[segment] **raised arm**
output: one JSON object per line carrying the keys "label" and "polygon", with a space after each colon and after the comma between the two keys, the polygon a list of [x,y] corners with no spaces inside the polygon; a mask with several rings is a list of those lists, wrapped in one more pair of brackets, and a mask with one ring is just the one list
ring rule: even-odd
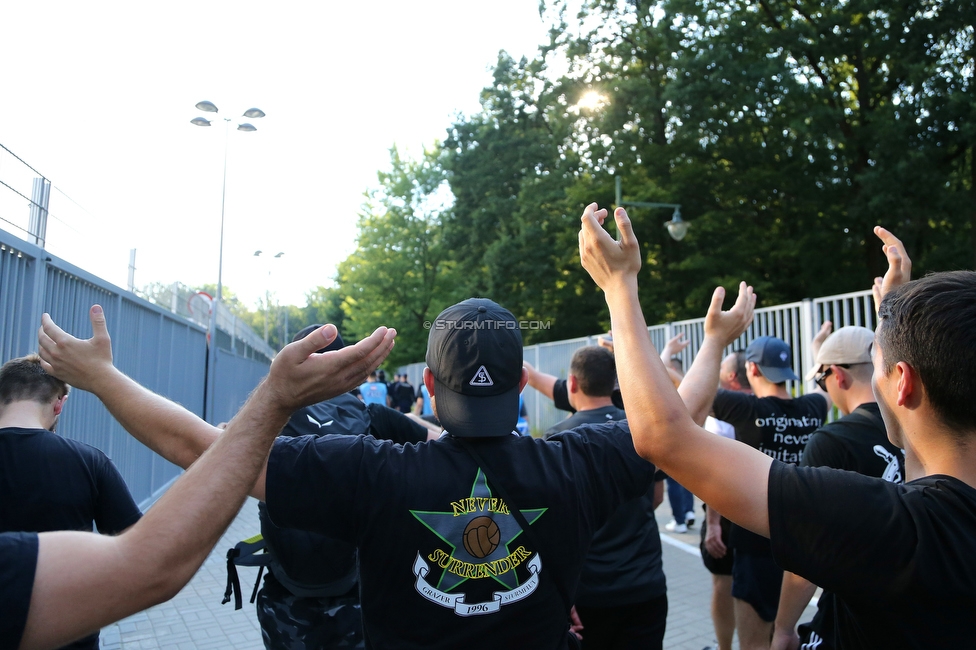
{"label": "raised arm", "polygon": [[[266,465],[269,447],[295,408],[333,396],[337,374],[343,384],[353,385],[379,364],[392,347],[395,331],[382,328],[367,340],[371,342],[353,353],[354,361],[337,357],[344,352],[314,354],[335,335],[324,327],[304,339],[286,346],[273,362],[268,378],[261,383],[210,449],[181,477],[138,523],[117,538],[78,532],[43,533],[39,537],[38,559],[26,628],[21,645],[23,649],[56,647],[174,596],[198,569],[241,506],[244,497]],[[58,340],[69,342],[53,332]]]}
{"label": "raised arm", "polygon": [[93,337],[83,341],[65,332],[55,324],[48,314],[44,314],[38,336],[42,367],[49,373],[77,388],[91,392],[100,399],[115,419],[134,437],[161,456],[183,468],[189,467],[218,437],[220,430],[205,422],[179,405],[143,387],[114,367],[111,344],[104,313],[99,305],[94,305],[90,311]]}
{"label": "raised arm", "polygon": [[[811,341],[810,349],[813,359],[816,359],[823,344],[832,332],[833,324],[828,320],[823,322],[817,333]],[[827,411],[831,409],[833,404],[832,399],[826,391],[820,388],[818,384],[814,383],[814,388],[813,392],[820,394],[827,402]]]}
{"label": "raised arm", "polygon": [[[725,297],[725,288],[719,287],[715,288],[705,321],[705,338],[692,364],[678,388],[678,392],[695,423],[701,427],[710,413],[718,388],[721,362],[725,347],[734,341],[751,320],[755,299],[752,289],[742,282],[739,288],[739,294],[734,311],[723,312],[722,308]],[[744,311],[748,307],[748,314]]]}
{"label": "raised arm", "polygon": [[[80,340],[60,329],[46,313],[42,317],[42,326],[38,334],[42,366],[46,371],[76,387],[94,393],[110,412],[131,435],[169,461],[186,468],[198,459],[217,439],[221,432],[181,406],[143,387],[113,366],[111,344],[102,308],[96,304],[90,311],[93,333],[92,339]],[[356,345],[310,357],[318,361],[305,367],[313,367],[324,374],[301,393],[286,397],[286,403],[294,403],[296,408],[334,397],[359,385],[367,374],[382,361],[392,348],[395,331],[381,328]],[[314,340],[324,347],[335,338],[336,330],[331,324],[320,329]],[[253,495],[263,499],[263,479]]]}
{"label": "raised arm", "polygon": [[[621,207],[616,210],[615,217],[620,239],[616,241],[601,227],[608,213],[591,203],[583,213],[579,239],[582,264],[597,284],[604,290],[610,311],[618,362],[617,367],[621,390],[637,452],[660,467],[670,476],[737,523],[757,533],[768,536],[767,482],[771,458],[749,447],[709,433],[695,424],[678,394],[650,340],[637,297],[637,274],[641,264],[640,250],[627,214]],[[713,298],[709,322],[716,327],[707,327],[703,347],[717,346],[719,351],[738,336],[751,319],[754,297],[749,287],[743,287],[735,306],[728,312],[713,313],[720,291]]]}
{"label": "raised arm", "polygon": [[901,240],[886,229],[880,226],[875,226],[874,232],[882,242],[882,249],[890,266],[884,276],[875,279],[872,289],[876,313],[884,296],[892,289],[908,282],[911,278],[912,263]]}
{"label": "raised arm", "polygon": [[552,375],[536,370],[532,365],[527,362],[522,363],[528,374],[528,385],[535,389],[551,400],[553,399],[554,386],[558,378]]}

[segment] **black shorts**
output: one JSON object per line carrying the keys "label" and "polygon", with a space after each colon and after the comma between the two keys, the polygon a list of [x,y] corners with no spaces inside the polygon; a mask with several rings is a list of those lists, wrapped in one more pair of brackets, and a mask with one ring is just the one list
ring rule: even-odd
{"label": "black shorts", "polygon": [[727,549],[726,555],[721,558],[716,558],[709,554],[704,543],[707,530],[707,513],[703,520],[700,533],[700,550],[704,566],[710,572],[715,575],[729,576],[732,575],[733,563],[733,553],[729,545],[731,522],[723,517],[721,519],[721,538]]}
{"label": "black shorts", "polygon": [[771,555],[745,553],[737,550],[734,553],[732,594],[734,598],[744,601],[751,605],[762,620],[772,623],[775,619],[778,607],[783,575],[783,570],[776,564]]}

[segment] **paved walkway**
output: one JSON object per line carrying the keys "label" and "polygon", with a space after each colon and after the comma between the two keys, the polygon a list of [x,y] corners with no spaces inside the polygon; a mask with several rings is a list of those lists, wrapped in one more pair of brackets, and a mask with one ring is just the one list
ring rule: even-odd
{"label": "paved walkway", "polygon": [[[226,583],[226,551],[238,542],[259,532],[256,501],[249,498],[239,515],[191,582],[172,600],[103,629],[101,647],[105,650],[157,649],[166,650],[205,650],[231,648],[241,650],[262,650],[263,645],[253,606],[248,601],[257,570],[245,567],[239,569],[244,599],[244,609],[235,612],[232,602],[220,605]],[[669,612],[664,646],[669,650],[698,650],[714,644],[714,636],[709,614],[711,586],[711,577],[702,565],[698,549],[699,531],[697,526],[686,534],[662,533],[664,568],[668,584]],[[666,499],[656,512],[661,531],[672,516]],[[809,607],[801,620],[808,620],[814,611]],[[695,508],[702,517],[700,503]]]}

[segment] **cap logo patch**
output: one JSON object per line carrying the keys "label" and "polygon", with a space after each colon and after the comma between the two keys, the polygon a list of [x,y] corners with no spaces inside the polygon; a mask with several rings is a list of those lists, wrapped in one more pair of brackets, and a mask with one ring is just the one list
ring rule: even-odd
{"label": "cap logo patch", "polygon": [[785,351],[782,351],[779,356],[783,362],[787,361],[788,355]]}
{"label": "cap logo patch", "polygon": [[493,382],[485,366],[481,365],[470,382],[469,383],[470,385],[478,387],[486,387],[493,386]]}

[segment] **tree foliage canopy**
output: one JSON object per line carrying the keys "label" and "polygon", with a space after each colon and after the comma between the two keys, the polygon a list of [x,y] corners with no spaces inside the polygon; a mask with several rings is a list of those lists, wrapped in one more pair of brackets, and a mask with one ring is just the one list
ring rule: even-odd
{"label": "tree foliage canopy", "polygon": [[648,321],[701,316],[715,285],[731,287],[743,278],[755,286],[762,305],[867,288],[885,266],[880,246],[871,233],[875,224],[885,225],[905,240],[918,273],[976,265],[974,38],[976,4],[935,0],[842,1],[692,0],[589,0],[575,15],[564,0],[543,0],[541,10],[551,23],[550,40],[534,59],[517,61],[501,52],[477,114],[457,117],[439,148],[413,163],[396,154],[360,217],[358,248],[339,268],[338,290],[349,330],[359,337],[381,323],[401,330],[393,362],[422,360],[427,335],[422,324],[455,300],[474,295],[492,297],[521,318],[549,321],[549,329],[525,332],[527,343],[591,334],[609,324],[603,298],[578,265],[578,216],[589,201],[612,208],[615,179],[621,178],[624,201],[678,203],[692,227],[684,241],[671,241],[661,224],[671,215],[657,208],[629,209],[645,253],[641,299]]}

